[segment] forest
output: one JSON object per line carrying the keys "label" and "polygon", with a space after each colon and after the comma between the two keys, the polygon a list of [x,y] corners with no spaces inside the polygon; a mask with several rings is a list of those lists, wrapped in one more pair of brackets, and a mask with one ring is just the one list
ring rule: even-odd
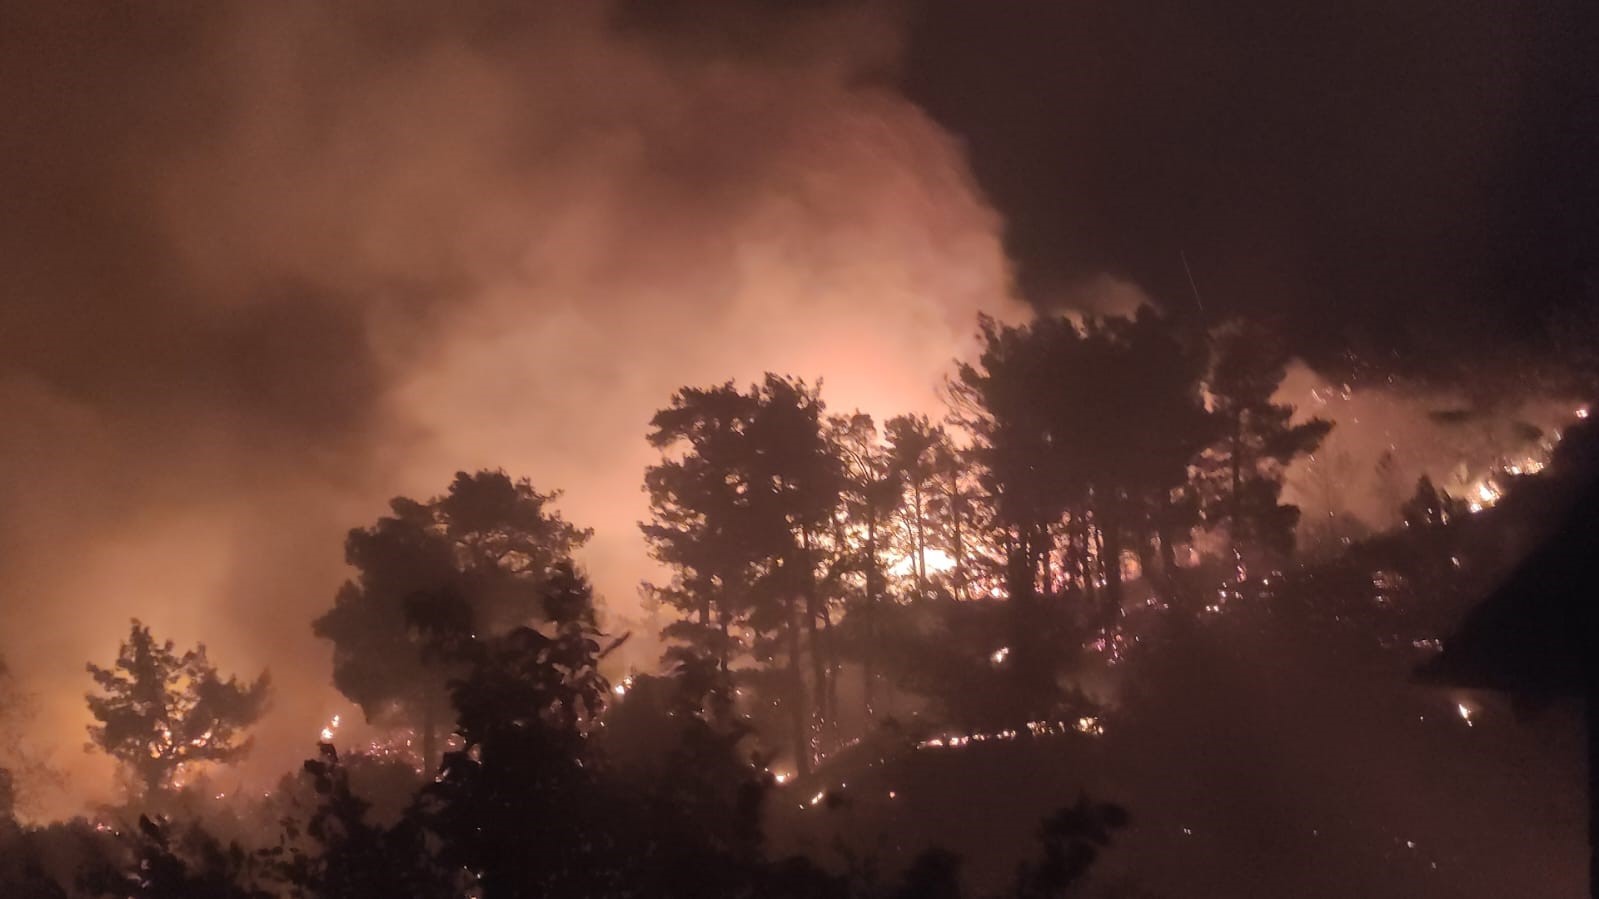
{"label": "forest", "polygon": [[[1104,772],[1151,751],[1178,762],[1171,729],[1189,720],[1177,704],[1229,702],[1227,677],[1274,677],[1215,657],[1230,640],[1239,654],[1264,631],[1297,647],[1296,672],[1396,690],[1478,595],[1475,583],[1512,565],[1594,471],[1599,446],[1582,408],[1542,456],[1501,468],[1488,497],[1455,497],[1423,476],[1397,510],[1401,524],[1312,560],[1295,556],[1300,510],[1281,499],[1288,466],[1317,452],[1333,425],[1278,401],[1290,351],[1268,326],[1241,319],[1210,327],[1145,308],[1133,317],[1042,317],[1021,326],[979,321],[980,354],[956,367],[944,386],[948,415],[887,418],[828,409],[819,384],[772,373],[757,383],[683,387],[648,421],[647,440],[660,459],[642,474],[651,516],[639,524],[663,576],[641,588],[668,618],[658,668],[619,674],[607,662],[634,634],[610,631],[577,554],[593,532],[561,516],[559,492],[497,469],[459,473],[437,497],[393,499],[388,515],[347,535],[349,579],[310,626],[332,653],[334,685],[387,740],[352,746],[329,721],[301,768],[258,797],[218,790],[273,696],[270,676],[225,676],[202,645],[183,650],[135,619],[115,658],[87,664],[90,747],[120,764],[124,799],[72,820],[41,822],[17,815],[52,769],[15,734],[6,756],[0,879],[6,896],[250,897],[1146,895],[1138,875],[1094,878],[1094,868],[1145,810],[1101,786]],[[961,856],[914,826],[891,847],[849,831],[893,819],[900,792],[955,793],[991,765],[1037,765],[1036,753],[1068,759],[1067,780],[1033,819],[987,825],[1008,834],[1013,870],[967,877]],[[1472,726],[1481,705],[1459,703],[1457,725]],[[954,766],[926,781],[932,757]],[[8,715],[27,701],[13,684]]]}

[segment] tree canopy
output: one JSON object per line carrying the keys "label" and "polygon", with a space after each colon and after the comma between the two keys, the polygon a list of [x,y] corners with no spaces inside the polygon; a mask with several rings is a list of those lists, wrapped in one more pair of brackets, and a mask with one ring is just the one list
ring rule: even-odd
{"label": "tree canopy", "polygon": [[553,575],[592,534],[565,521],[553,507],[559,493],[539,493],[527,479],[514,480],[502,471],[458,472],[445,494],[423,502],[399,496],[390,503],[391,513],[369,527],[353,529],[345,542],[346,558],[358,575],[339,590],[332,609],[312,623],[315,634],[334,643],[334,684],[375,723],[413,727],[422,736],[424,769],[431,769],[437,761],[436,735],[449,716],[448,681],[462,670],[463,644],[547,618],[543,589]]}
{"label": "tree canopy", "polygon": [[202,644],[179,655],[172,640],[159,641],[136,618],[115,662],[107,669],[91,663],[86,666],[100,693],[86,696],[91,714],[98,723],[88,727],[92,745],[121,762],[133,773],[147,798],[169,788],[185,766],[198,763],[235,761],[249,751],[250,743],[243,733],[262,716],[269,694],[269,676],[265,671],[252,682],[242,684],[235,676],[222,680]]}

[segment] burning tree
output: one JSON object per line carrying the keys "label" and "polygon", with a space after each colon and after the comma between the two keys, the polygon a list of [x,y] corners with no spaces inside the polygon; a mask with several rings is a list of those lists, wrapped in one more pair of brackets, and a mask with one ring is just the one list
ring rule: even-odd
{"label": "burning tree", "polygon": [[458,473],[446,494],[421,503],[401,496],[391,502],[392,513],[369,528],[351,530],[346,542],[346,559],[360,574],[341,588],[331,609],[313,623],[314,633],[334,643],[334,686],[361,707],[369,721],[410,726],[421,732],[424,771],[436,768],[438,731],[451,715],[447,683],[463,670],[462,652],[473,641],[542,619],[547,615],[542,591],[553,574],[592,533],[567,523],[551,506],[560,493],[540,493],[525,479],[513,480],[502,471],[482,471],[475,474]]}
{"label": "burning tree", "polygon": [[90,713],[100,723],[88,727],[93,746],[120,761],[136,775],[146,799],[168,789],[183,765],[201,762],[229,762],[244,756],[251,744],[241,736],[264,712],[269,690],[269,677],[264,671],[253,683],[243,684],[232,676],[224,682],[208,659],[203,643],[179,656],[172,641],[158,642],[136,618],[114,664],[106,669],[89,662],[87,670],[103,695],[87,694]]}

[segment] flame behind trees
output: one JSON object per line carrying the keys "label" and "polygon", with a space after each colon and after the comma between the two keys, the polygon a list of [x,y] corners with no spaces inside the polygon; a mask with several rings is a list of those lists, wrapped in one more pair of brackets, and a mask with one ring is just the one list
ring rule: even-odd
{"label": "flame behind trees", "polygon": [[[982,354],[950,383],[951,428],[922,416],[891,417],[882,429],[864,413],[827,418],[818,392],[803,383],[771,375],[744,391],[731,384],[680,390],[653,419],[649,441],[663,456],[646,474],[652,517],[641,525],[655,557],[673,572],[670,583],[646,586],[685,616],[663,634],[675,643],[668,655],[711,659],[721,671],[747,657],[758,666],[736,672],[787,718],[801,775],[836,732],[840,659],[849,654],[862,665],[864,707],[871,718],[879,679],[895,653],[882,643],[904,605],[925,601],[1008,598],[1011,608],[1006,669],[1019,685],[1053,683],[1047,669],[1062,662],[1060,648],[1092,627],[1114,624],[1123,609],[1124,561],[1132,556],[1163,591],[1177,586],[1176,544],[1189,540],[1203,501],[1212,526],[1248,518],[1252,527],[1232,527],[1238,541],[1275,538],[1266,524],[1294,514],[1277,501],[1283,463],[1319,443],[1327,423],[1289,424],[1293,409],[1270,403],[1287,361],[1258,331],[1247,331],[1254,344],[1239,346],[1240,325],[1211,335],[1145,308],[1132,318],[1074,320],[1049,316],[1020,327],[981,322]],[[1022,706],[1056,700],[1017,689]],[[1214,471],[1239,471],[1218,489]],[[1258,492],[1269,504],[1243,502]]]}
{"label": "flame behind trees", "polygon": [[1122,553],[1129,547],[1145,558],[1159,540],[1163,558],[1171,559],[1175,502],[1188,486],[1188,463],[1209,440],[1214,426],[1202,403],[1203,351],[1172,322],[1145,308],[1134,318],[1091,319],[1081,326],[1065,318],[1042,319],[1029,325],[1002,327],[987,319],[982,326],[984,349],[978,363],[962,365],[955,390],[994,501],[995,522],[1004,535],[1008,593],[1024,605],[1037,595],[1065,591],[1083,596],[1102,619],[1116,615],[1122,603]]}
{"label": "flame behind trees", "polygon": [[269,677],[264,671],[253,683],[245,684],[232,677],[223,682],[201,644],[179,656],[172,641],[158,642],[136,618],[114,664],[108,669],[89,663],[87,669],[103,695],[87,694],[88,706],[98,724],[88,727],[93,746],[122,762],[136,775],[146,800],[169,788],[184,765],[201,762],[232,762],[248,752],[251,742],[241,736],[264,712],[269,690]]}
{"label": "flame behind trees", "polygon": [[843,488],[835,532],[835,547],[852,563],[847,566],[860,573],[861,585],[855,608],[859,610],[859,651],[863,668],[863,706],[868,717],[873,716],[878,674],[877,650],[882,619],[882,605],[888,597],[889,567],[886,560],[896,516],[902,508],[905,490],[902,470],[889,447],[883,444],[877,427],[870,416],[860,412],[847,416],[835,416],[831,423],[831,440],[842,462]]}

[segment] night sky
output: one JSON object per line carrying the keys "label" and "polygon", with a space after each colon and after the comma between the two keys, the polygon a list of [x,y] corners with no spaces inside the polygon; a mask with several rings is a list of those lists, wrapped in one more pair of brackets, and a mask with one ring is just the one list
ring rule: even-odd
{"label": "night sky", "polygon": [[1409,351],[1424,332],[1457,332],[1463,342],[1532,336],[1540,311],[1593,297],[1599,271],[1599,172],[1599,18],[1592,4],[1570,0],[1301,4],[1131,2],[979,4],[934,0],[915,7],[904,76],[907,93],[962,138],[978,181],[1005,219],[1005,240],[1025,297],[1042,308],[1071,303],[1074,285],[1105,271],[1132,280],[1169,308],[1194,302],[1181,257],[1186,256],[1208,312],[1281,316],[1301,346],[1324,358],[1351,343],[1365,351]]}

